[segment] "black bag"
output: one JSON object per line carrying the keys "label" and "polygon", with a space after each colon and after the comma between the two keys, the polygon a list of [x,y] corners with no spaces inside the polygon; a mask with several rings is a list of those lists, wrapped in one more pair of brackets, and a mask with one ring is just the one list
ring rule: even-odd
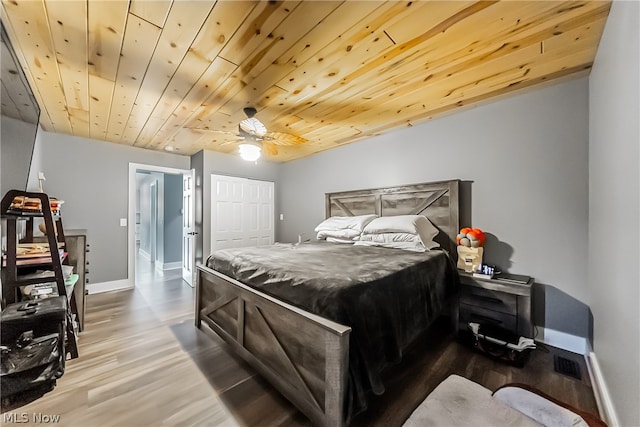
{"label": "black bag", "polygon": [[43,387],[49,390],[55,385],[55,381],[63,375],[65,365],[64,348],[60,344],[61,336],[57,333],[34,338],[23,338],[17,342],[15,346],[10,347],[2,346],[2,352],[0,374],[1,393],[4,399],[24,391]]}
{"label": "black bag", "polygon": [[67,322],[67,302],[65,296],[61,296],[34,301],[25,301],[9,305],[1,312],[0,325],[2,329],[2,339],[0,377],[2,399],[10,398],[28,390],[37,389],[43,389],[50,390],[64,373],[66,356],[64,341]]}
{"label": "black bag", "polygon": [[489,341],[485,339],[477,338],[474,344],[476,350],[496,360],[507,363],[520,368],[526,364],[530,350],[517,351],[496,343]]}
{"label": "black bag", "polygon": [[67,316],[67,299],[64,295],[36,300],[31,300],[23,301],[6,306],[2,311],[0,318],[0,322],[2,329],[2,336],[1,340],[2,344],[6,346],[10,345],[24,332],[29,331],[33,331],[33,336],[37,337],[54,333],[59,331],[61,326],[66,326]]}
{"label": "black bag", "polygon": [[[496,360],[510,364],[518,367],[522,367],[526,364],[531,348],[527,348],[520,350],[513,349],[507,344],[517,344],[520,337],[512,332],[498,326],[490,324],[483,324],[478,327],[478,332],[474,334],[474,347],[477,351],[486,355]],[[502,341],[503,343],[495,342]]]}

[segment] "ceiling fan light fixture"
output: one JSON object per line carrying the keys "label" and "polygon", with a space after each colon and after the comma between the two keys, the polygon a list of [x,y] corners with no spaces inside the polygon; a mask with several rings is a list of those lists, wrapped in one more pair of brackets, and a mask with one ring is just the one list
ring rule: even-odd
{"label": "ceiling fan light fixture", "polygon": [[255,144],[251,143],[244,143],[239,145],[239,152],[240,156],[243,160],[250,161],[256,161],[261,155],[261,147]]}

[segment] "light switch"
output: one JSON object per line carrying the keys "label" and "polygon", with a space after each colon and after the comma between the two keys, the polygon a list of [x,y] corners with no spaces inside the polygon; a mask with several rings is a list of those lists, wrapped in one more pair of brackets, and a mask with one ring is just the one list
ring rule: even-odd
{"label": "light switch", "polygon": [[283,221],[284,220],[284,216],[281,212],[280,217],[280,221]]}
{"label": "light switch", "polygon": [[127,225],[127,219],[125,218],[120,218],[120,226],[122,227],[126,227]]}

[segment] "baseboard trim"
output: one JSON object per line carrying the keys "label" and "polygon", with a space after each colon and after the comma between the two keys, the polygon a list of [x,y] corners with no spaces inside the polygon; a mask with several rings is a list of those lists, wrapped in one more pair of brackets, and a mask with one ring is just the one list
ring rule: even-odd
{"label": "baseboard trim", "polygon": [[542,338],[537,340],[551,346],[587,356],[590,351],[590,346],[587,338],[578,336],[547,328],[538,327],[541,332]]}
{"label": "baseboard trim", "polygon": [[606,422],[609,427],[617,427],[620,425],[618,419],[614,406],[596,356],[595,352],[590,352],[586,360],[592,382],[592,386],[601,418]]}
{"label": "baseboard trim", "polygon": [[93,294],[114,291],[118,290],[133,289],[133,284],[127,279],[122,279],[120,280],[97,283],[87,284],[86,288],[89,294]]}
{"label": "baseboard trim", "polygon": [[183,262],[180,261],[176,262],[166,263],[156,262],[155,264],[156,270],[161,271],[166,271],[176,269],[178,269],[182,267],[182,263]]}

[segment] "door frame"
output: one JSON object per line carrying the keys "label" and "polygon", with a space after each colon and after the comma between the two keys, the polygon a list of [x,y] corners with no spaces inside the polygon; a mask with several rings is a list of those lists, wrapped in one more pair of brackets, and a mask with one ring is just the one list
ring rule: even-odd
{"label": "door frame", "polygon": [[149,251],[150,260],[154,265],[157,260],[157,235],[158,217],[157,219],[158,211],[158,181],[156,180],[150,184],[150,212]]}
{"label": "door frame", "polygon": [[[196,257],[197,237],[195,207],[196,209],[195,192],[195,178],[194,174],[182,174],[182,199],[183,203],[182,208],[183,215],[182,228],[182,247],[181,268],[183,281],[193,288],[196,280],[195,275]],[[190,255],[189,260],[185,260],[185,251]],[[185,202],[185,194],[188,194],[187,198],[188,202]],[[188,191],[185,190],[187,182],[188,184]]]}
{"label": "door frame", "polygon": [[195,178],[195,169],[182,169],[137,163],[129,163],[128,180],[128,228],[127,232],[128,250],[128,268],[127,266],[128,275],[127,280],[129,284],[128,288],[135,288],[135,270],[136,266],[135,259],[136,248],[135,235],[136,180],[136,174],[137,170],[173,174],[190,174]]}

